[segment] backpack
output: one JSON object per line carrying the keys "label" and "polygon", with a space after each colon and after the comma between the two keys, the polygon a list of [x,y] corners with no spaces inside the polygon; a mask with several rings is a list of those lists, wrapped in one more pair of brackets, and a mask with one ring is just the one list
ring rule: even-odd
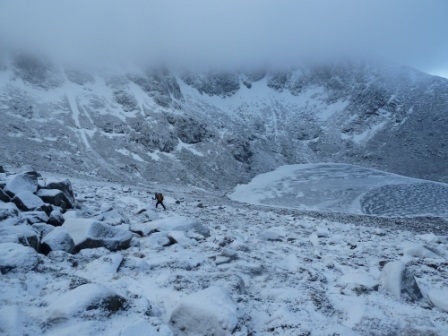
{"label": "backpack", "polygon": [[159,193],[157,193],[156,196],[156,198],[158,202],[162,202],[164,199],[163,194]]}

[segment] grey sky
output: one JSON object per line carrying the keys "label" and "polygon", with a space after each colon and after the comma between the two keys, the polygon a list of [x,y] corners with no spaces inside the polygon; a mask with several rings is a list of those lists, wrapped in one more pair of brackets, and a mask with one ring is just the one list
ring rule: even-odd
{"label": "grey sky", "polygon": [[120,0],[0,0],[0,45],[33,49],[69,60],[109,59],[116,61],[162,61],[213,66],[225,65],[229,66],[265,63],[292,64],[308,59],[330,58],[348,55],[365,55],[382,57],[435,74],[448,74],[448,0],[321,0],[317,1],[291,0]]}

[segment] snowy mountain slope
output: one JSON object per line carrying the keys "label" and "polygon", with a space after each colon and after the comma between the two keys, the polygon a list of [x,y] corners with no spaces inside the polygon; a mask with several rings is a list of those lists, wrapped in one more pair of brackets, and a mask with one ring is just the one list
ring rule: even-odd
{"label": "snowy mountain slope", "polygon": [[239,183],[245,182],[258,173],[269,171],[286,164],[329,161],[360,164],[410,176],[445,181],[448,175],[445,159],[448,153],[446,145],[448,81],[405,68],[350,62],[321,66],[311,66],[283,71],[268,70],[228,72],[219,71],[199,72],[172,72],[164,68],[145,70],[112,67],[78,70],[49,63],[27,56],[19,56],[2,62],[0,69],[0,110],[2,142],[0,148],[5,164],[16,166],[32,163],[39,169],[123,181],[157,180],[164,183],[179,180],[202,186],[227,189]]}
{"label": "snowy mountain slope", "polygon": [[[328,214],[317,204],[318,216],[295,210],[244,204],[229,200],[219,192],[178,185],[159,185],[151,182],[146,188],[89,180],[71,179],[76,196],[77,208],[64,214],[67,219],[91,219],[134,232],[130,248],[118,251],[110,251],[104,248],[84,249],[75,254],[55,250],[46,255],[36,253],[32,248],[4,241],[12,238],[1,234],[0,273],[0,335],[69,335],[196,335],[351,335],[443,335],[447,334],[447,266],[448,244],[446,228],[423,219],[422,226],[400,227],[400,219],[378,218],[358,215]],[[155,209],[151,199],[154,190],[164,192],[168,210]],[[341,171],[322,171],[329,179],[341,179]],[[62,178],[51,174],[43,174],[44,181]],[[263,196],[272,193],[267,186],[258,190]],[[24,212],[14,217],[19,221],[26,217]],[[376,177],[384,178],[387,174],[378,171]],[[347,184],[357,184],[355,176],[353,181],[346,179]],[[401,283],[402,275],[411,285]],[[291,184],[297,195],[301,189]],[[413,223],[410,219],[403,218],[403,223]],[[359,176],[367,173],[359,168]],[[2,221],[2,227],[8,226],[7,221]],[[277,175],[275,181],[284,177]]]}

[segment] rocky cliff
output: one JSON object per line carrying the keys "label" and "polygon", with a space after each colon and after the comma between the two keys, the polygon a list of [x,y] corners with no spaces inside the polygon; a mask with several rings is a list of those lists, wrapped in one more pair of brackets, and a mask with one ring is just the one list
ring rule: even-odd
{"label": "rocky cliff", "polygon": [[3,165],[18,166],[30,163],[37,169],[118,181],[134,182],[157,181],[162,183],[179,181],[208,188],[228,188],[284,164],[328,161],[360,164],[414,177],[448,181],[447,150],[448,110],[448,80],[424,74],[409,68],[358,62],[318,65],[279,70],[261,69],[254,71],[172,71],[163,67],[142,70],[111,67],[83,69],[65,67],[28,56],[21,55],[0,61],[0,150]]}

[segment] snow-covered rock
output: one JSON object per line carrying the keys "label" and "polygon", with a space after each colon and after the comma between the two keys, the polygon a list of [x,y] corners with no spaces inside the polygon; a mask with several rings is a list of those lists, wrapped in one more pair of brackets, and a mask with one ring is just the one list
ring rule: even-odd
{"label": "snow-covered rock", "polygon": [[28,224],[41,223],[45,223],[47,222],[49,217],[48,216],[44,211],[31,211],[27,212],[23,212],[21,215],[22,218],[26,220]]}
{"label": "snow-covered rock", "polygon": [[13,225],[11,226],[0,226],[0,242],[3,243],[9,242],[13,243],[17,243],[25,246],[29,246],[33,248],[37,251],[39,248],[40,239],[39,234],[28,225]]}
{"label": "snow-covered rock", "polygon": [[260,239],[268,241],[282,241],[284,238],[284,233],[276,229],[269,229],[260,233]]}
{"label": "snow-covered rock", "polygon": [[408,256],[420,258],[430,258],[434,259],[441,258],[437,254],[423,246],[418,244],[412,243],[407,243],[403,245],[403,254]]}
{"label": "snow-covered rock", "polygon": [[397,299],[404,298],[412,301],[416,301],[421,300],[423,296],[413,274],[408,270],[403,262],[399,261],[393,261],[395,262],[390,262],[385,265],[382,271],[380,279],[380,288],[391,295]]}
{"label": "snow-covered rock", "polygon": [[119,253],[110,253],[106,255],[96,259],[87,264],[83,272],[88,279],[97,278],[102,278],[100,279],[108,278],[116,274],[118,269],[121,264],[123,260],[123,256]]}
{"label": "snow-covered rock", "polygon": [[29,191],[24,191],[17,194],[13,197],[11,201],[16,204],[19,209],[25,211],[29,211],[41,209],[44,205],[44,202],[37,196],[33,193]]}
{"label": "snow-covered rock", "polygon": [[64,218],[64,220],[69,219],[77,218],[78,216],[76,211],[74,210],[69,210],[67,211],[63,214]]}
{"label": "snow-covered rock", "polygon": [[[196,240],[191,238],[185,231],[170,231],[168,234],[168,238],[170,239],[172,243],[177,243],[183,246],[188,246],[192,244],[197,244]],[[197,234],[193,233],[192,232],[192,236],[197,236]],[[203,237],[199,235],[199,237]]]}
{"label": "snow-covered rock", "polygon": [[[61,202],[60,206],[64,208],[74,208],[76,202],[71,182],[67,179],[63,179],[65,180],[57,181],[48,181],[44,189],[40,189],[40,193],[47,193],[41,190],[48,189],[53,190],[51,189],[56,189],[62,191],[63,195],[65,196]],[[54,193],[54,191],[53,191],[49,193]],[[59,204],[54,204],[57,205]]]}
{"label": "snow-covered rock", "polygon": [[432,303],[433,305],[442,310],[448,313],[448,288],[444,288],[442,289],[430,289],[427,294],[429,299]]}
{"label": "snow-covered rock", "polygon": [[42,238],[40,250],[43,254],[47,254],[51,251],[64,251],[68,253],[73,253],[75,250],[75,246],[74,242],[72,238],[65,229],[61,227],[57,227]]}
{"label": "snow-covered rock", "polygon": [[61,190],[55,189],[39,189],[37,193],[37,197],[38,195],[44,202],[55,205],[56,206],[60,206],[64,205],[65,196],[63,192]]}
{"label": "snow-covered rock", "polygon": [[38,233],[40,238],[44,237],[46,235],[50,232],[54,230],[55,228],[54,226],[49,224],[43,223],[35,223],[31,225],[32,229]]}
{"label": "snow-covered rock", "polygon": [[116,226],[120,225],[124,223],[129,223],[129,221],[121,212],[116,209],[107,209],[109,210],[103,212],[97,216],[97,219],[107,224],[112,226]]}
{"label": "snow-covered rock", "polygon": [[14,175],[9,182],[5,186],[4,190],[11,198],[19,194],[25,192],[34,193],[38,190],[37,174],[33,173],[25,173],[23,174]]}
{"label": "snow-covered rock", "polygon": [[433,233],[429,233],[427,234],[417,235],[417,237],[423,240],[428,243],[441,243],[442,240],[441,237],[438,236]]}
{"label": "snow-covered rock", "polygon": [[48,324],[56,323],[62,320],[66,320],[78,316],[88,315],[88,311],[97,311],[109,314],[117,311],[123,308],[126,302],[126,299],[105,286],[98,284],[89,283],[87,284],[81,285],[70,291],[56,298],[49,308],[49,313]]}
{"label": "snow-covered rock", "polygon": [[173,216],[171,217],[155,220],[150,223],[152,229],[156,229],[160,231],[193,231],[198,233],[207,238],[210,234],[210,230],[206,227],[198,222],[197,220],[190,218],[182,216]]}
{"label": "snow-covered rock", "polygon": [[10,217],[17,216],[18,216],[19,212],[18,208],[17,207],[14,203],[8,203],[0,202],[0,221],[1,221]]}
{"label": "snow-covered rock", "polygon": [[57,208],[51,212],[49,217],[47,221],[47,223],[52,225],[55,226],[60,226],[64,223],[65,219],[61,211]]}
{"label": "snow-covered rock", "polygon": [[151,223],[134,223],[130,225],[130,231],[135,233],[141,236],[147,236],[150,234],[154,233],[157,229],[156,227],[155,229]]}
{"label": "snow-covered rock", "polygon": [[329,228],[323,227],[317,227],[316,229],[316,233],[318,238],[328,238],[330,237],[330,233],[328,229]]}
{"label": "snow-covered rock", "polygon": [[132,237],[132,232],[110,226],[92,219],[82,218],[73,218],[71,219],[67,219],[62,226],[70,235],[73,238],[77,251],[88,248],[104,247],[112,251],[128,248]]}
{"label": "snow-covered rock", "polygon": [[148,239],[148,242],[149,246],[157,248],[158,247],[165,247],[170,245],[173,243],[169,237],[167,232],[158,232],[151,234]]}
{"label": "snow-covered rock", "polygon": [[[187,296],[181,299],[171,313],[170,322],[176,330],[182,331],[186,335],[207,335],[224,336],[232,334],[233,330],[238,326],[238,310],[236,305],[228,292],[220,287],[213,286],[206,289]],[[179,332],[180,336],[183,333]]]}
{"label": "snow-covered rock", "polygon": [[15,270],[24,272],[32,270],[36,266],[38,262],[38,257],[37,253],[33,248],[15,243],[0,243],[0,272],[3,274],[7,273],[10,271]]}

